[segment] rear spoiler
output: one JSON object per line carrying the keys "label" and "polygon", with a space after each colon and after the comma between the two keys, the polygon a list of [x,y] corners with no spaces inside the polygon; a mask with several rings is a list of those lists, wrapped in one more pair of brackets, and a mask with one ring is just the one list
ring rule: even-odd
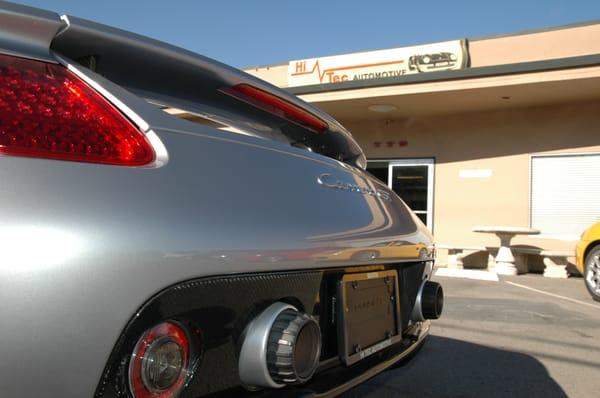
{"label": "rear spoiler", "polygon": [[57,62],[52,57],[50,53],[50,43],[56,35],[64,26],[58,14],[52,12],[18,4],[0,1],[0,48],[3,53],[10,55],[17,55],[27,54],[32,58],[48,62]]}
{"label": "rear spoiler", "polygon": [[[117,84],[154,103],[166,107],[183,109],[190,112],[264,138],[286,141],[292,145],[320,153],[363,169],[366,167],[366,159],[361,149],[349,132],[332,117],[289,93],[239,70],[197,54],[159,41],[76,17],[63,16],[64,27],[51,42],[51,49],[57,53],[76,61]],[[231,93],[240,92],[244,95],[248,94],[247,86],[254,90],[254,95],[275,97],[298,115],[309,114],[303,118],[309,121],[311,116],[325,123],[322,131],[316,131],[295,120],[291,120],[275,113],[265,114],[266,107],[258,108],[252,102]],[[266,122],[267,128],[263,125],[255,128],[257,122]]]}

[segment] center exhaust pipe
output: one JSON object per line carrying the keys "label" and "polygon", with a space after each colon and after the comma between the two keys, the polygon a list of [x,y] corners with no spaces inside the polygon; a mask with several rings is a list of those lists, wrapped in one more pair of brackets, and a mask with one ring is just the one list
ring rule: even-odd
{"label": "center exhaust pipe", "polygon": [[443,308],[444,300],[443,290],[440,284],[438,283],[426,280],[421,284],[411,316],[411,320],[416,322],[423,321],[427,319],[437,319],[441,316]]}
{"label": "center exhaust pipe", "polygon": [[261,387],[280,388],[288,384],[302,383],[311,378],[315,371],[319,362],[321,347],[321,335],[319,325],[314,318],[307,314],[299,311],[292,305],[276,301],[250,322],[246,328],[239,358],[238,367],[240,379],[247,387]]}

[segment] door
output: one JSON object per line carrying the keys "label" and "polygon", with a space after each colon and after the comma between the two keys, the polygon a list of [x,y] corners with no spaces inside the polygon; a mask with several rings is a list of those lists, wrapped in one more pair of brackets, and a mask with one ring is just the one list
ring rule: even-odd
{"label": "door", "polygon": [[434,163],[434,159],[408,159],[404,160],[394,160],[389,162],[388,169],[388,186],[402,198],[406,203],[431,231],[433,230],[433,192],[434,174],[433,169]]}

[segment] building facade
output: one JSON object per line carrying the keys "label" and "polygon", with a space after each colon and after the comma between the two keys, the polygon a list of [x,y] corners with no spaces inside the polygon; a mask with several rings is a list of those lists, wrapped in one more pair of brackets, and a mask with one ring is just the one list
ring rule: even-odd
{"label": "building facade", "polygon": [[512,243],[552,250],[571,250],[585,227],[600,219],[600,23],[590,23],[546,30],[480,39],[468,39],[428,45],[294,61],[285,64],[246,69],[250,73],[292,92],[336,117],[355,137],[366,152],[369,170],[399,193],[435,234],[437,242],[444,245],[499,246],[496,236],[473,232],[473,226],[488,225],[529,227],[541,230],[539,235],[515,237]]}

